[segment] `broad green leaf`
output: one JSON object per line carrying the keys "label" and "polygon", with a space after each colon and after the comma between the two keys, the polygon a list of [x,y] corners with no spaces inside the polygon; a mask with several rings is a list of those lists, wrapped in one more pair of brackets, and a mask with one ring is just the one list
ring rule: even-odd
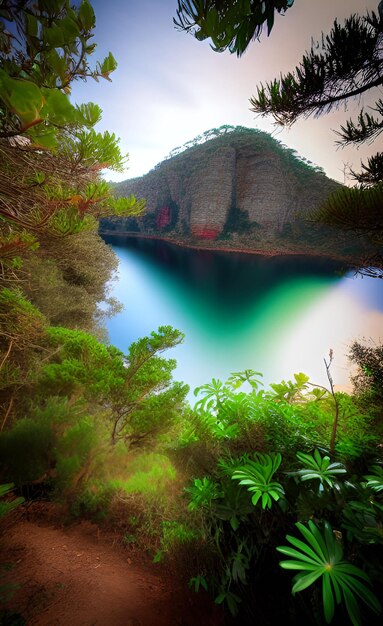
{"label": "broad green leaf", "polygon": [[42,92],[37,85],[29,81],[10,78],[4,70],[0,69],[0,96],[8,108],[20,118],[24,126],[28,126],[39,121],[41,110],[44,104],[44,100]]}
{"label": "broad green leaf", "polygon": [[271,505],[271,503],[269,495],[267,493],[263,493],[262,498],[262,508],[264,509]]}
{"label": "broad green leaf", "polygon": [[318,538],[314,534],[309,521],[310,529],[307,529],[303,524],[299,523],[296,524],[306,540],[312,547],[317,554],[323,562],[326,562],[325,550],[323,544],[321,545],[322,542],[318,542]]}
{"label": "broad green leaf", "polygon": [[[317,566],[322,563],[322,562],[316,553],[312,551],[310,547],[304,544],[304,549],[302,546],[302,553],[294,549],[287,546],[279,546],[275,549],[280,552],[288,556],[292,556],[305,562],[310,563],[314,566]],[[286,536],[286,537],[294,546],[298,540],[294,537]]]}
{"label": "broad green leaf", "polygon": [[261,497],[262,493],[259,491],[252,496],[252,504],[255,506],[258,502]]}
{"label": "broad green leaf", "polygon": [[99,72],[102,77],[108,79],[106,80],[110,80],[109,78],[109,74],[114,71],[115,71],[117,67],[117,63],[111,52],[108,55],[99,66],[100,68]]}
{"label": "broad green leaf", "polygon": [[58,89],[49,89],[43,88],[42,90],[45,100],[45,104],[41,111],[42,117],[55,125],[62,126],[76,123],[79,118],[79,114],[76,108],[70,102],[68,96],[63,93]]}
{"label": "broad green leaf", "polygon": [[305,575],[300,576],[293,586],[292,591],[293,594],[297,592],[301,591],[305,589],[315,582],[317,579],[321,577],[325,570],[325,568],[318,569],[315,570],[315,571]]}
{"label": "broad green leaf", "polygon": [[221,593],[214,599],[215,604],[222,604],[225,599],[226,595],[225,593]]}
{"label": "broad green leaf", "polygon": [[70,15],[68,10],[66,17],[57,21],[57,27],[62,30],[65,41],[65,43],[70,44],[71,42],[75,43],[76,39],[80,33],[79,27],[75,20]]}
{"label": "broad green leaf", "polygon": [[39,146],[48,150],[54,150],[57,148],[58,142],[57,143],[56,129],[42,126],[44,125],[39,125],[28,129],[26,133],[27,135],[35,146]]}
{"label": "broad green leaf", "polygon": [[334,607],[335,609],[334,601],[334,597],[332,591],[330,580],[330,576],[328,572],[324,572],[322,582],[322,596],[324,611],[325,618],[327,623],[331,623],[334,613]]}
{"label": "broad green leaf", "polygon": [[51,27],[45,27],[43,31],[43,38],[46,43],[54,49],[55,48],[63,47],[67,43],[67,39],[63,30],[60,27],[55,26]]}
{"label": "broad green leaf", "polygon": [[80,22],[84,30],[88,31],[92,29],[95,25],[95,16],[93,8],[88,0],[83,0],[81,3],[78,14]]}
{"label": "broad green leaf", "polygon": [[59,55],[57,51],[53,47],[46,55],[47,60],[49,64],[56,74],[60,77],[61,81],[64,81],[65,77],[66,77],[67,65],[66,61],[64,57]]}
{"label": "broad green leaf", "polygon": [[317,564],[309,563],[305,563],[302,561],[292,561],[288,560],[290,561],[280,561],[279,565],[284,569],[299,570],[309,571],[313,571],[317,569]]}
{"label": "broad green leaf", "polygon": [[354,595],[347,587],[342,587],[342,591],[347,611],[353,626],[360,626],[360,614],[358,605]]}
{"label": "broad green leaf", "polygon": [[33,37],[37,37],[38,35],[39,27],[39,23],[36,17],[31,13],[26,13],[26,20],[27,32],[28,36]]}

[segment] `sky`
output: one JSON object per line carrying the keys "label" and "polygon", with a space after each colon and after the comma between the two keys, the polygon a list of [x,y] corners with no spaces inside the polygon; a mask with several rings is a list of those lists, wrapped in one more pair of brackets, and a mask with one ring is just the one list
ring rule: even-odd
{"label": "sky", "polygon": [[240,59],[228,52],[215,53],[207,41],[199,42],[187,33],[177,31],[172,23],[178,6],[175,0],[92,0],[97,20],[94,40],[98,46],[91,59],[100,60],[112,50],[119,67],[111,76],[112,82],[92,80],[76,83],[72,92],[74,102],[96,101],[103,110],[103,118],[96,130],[114,132],[120,139],[121,151],[129,153],[128,169],[121,174],[107,172],[105,177],[110,180],[123,180],[146,174],[174,148],[182,145],[204,131],[225,124],[246,126],[268,132],[283,143],[325,170],[328,176],[343,183],[351,184],[345,177],[345,168],[359,169],[361,160],[378,151],[378,141],[372,146],[340,148],[336,146],[335,130],[350,117],[356,117],[361,105],[372,106],[383,90],[371,92],[363,100],[355,101],[337,111],[319,118],[302,119],[287,129],[275,125],[273,118],[260,117],[250,111],[249,98],[256,93],[256,86],[294,68],[314,40],[329,31],[335,18],[341,21],[352,13],[364,14],[368,10],[375,10],[379,0],[297,0],[284,16],[277,16],[270,38],[263,34],[260,41],[254,41]]}

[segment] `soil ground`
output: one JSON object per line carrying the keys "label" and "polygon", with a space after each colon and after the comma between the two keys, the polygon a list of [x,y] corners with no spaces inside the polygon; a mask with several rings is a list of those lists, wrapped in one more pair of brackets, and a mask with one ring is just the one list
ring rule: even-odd
{"label": "soil ground", "polygon": [[0,564],[9,563],[13,567],[6,575],[7,580],[19,586],[8,607],[24,616],[27,626],[217,626],[222,623],[221,617],[206,596],[189,591],[184,582],[153,564],[147,555],[129,550],[113,536],[101,533],[98,526],[86,521],[65,527],[44,517],[34,515],[28,519],[23,515],[6,526],[2,533]]}

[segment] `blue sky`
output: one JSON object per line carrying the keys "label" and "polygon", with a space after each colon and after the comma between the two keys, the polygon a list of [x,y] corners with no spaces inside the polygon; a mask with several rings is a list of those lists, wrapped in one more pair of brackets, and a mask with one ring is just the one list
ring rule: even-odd
{"label": "blue sky", "polygon": [[[350,165],[358,169],[361,159],[377,150],[378,145],[343,149],[336,149],[334,130],[351,115],[355,117],[361,103],[350,104],[347,111],[341,110],[318,119],[300,120],[290,129],[277,128],[272,119],[256,117],[249,109],[249,99],[256,91],[256,85],[291,69],[298,63],[304,51],[310,47],[312,37],[318,38],[323,30],[328,32],[336,16],[340,21],[354,12],[361,13],[376,9],[378,0],[297,0],[285,16],[278,16],[271,37],[262,36],[260,43],[254,42],[240,59],[227,53],[214,53],[207,42],[198,42],[192,36],[175,30],[172,19],[176,10],[177,0],[92,0],[97,20],[95,40],[99,44],[93,60],[101,59],[111,50],[118,62],[118,70],[111,75],[112,81],[77,83],[73,89],[73,100],[77,102],[94,101],[102,107],[104,113],[98,129],[111,131],[121,138],[121,148],[130,155],[128,169],[122,174],[105,175],[108,179],[121,180],[144,174],[165,157],[174,147],[182,145],[205,130],[225,124],[241,125],[268,131],[285,144],[324,169],[330,177],[344,182],[344,164]],[[363,105],[373,104],[375,94],[368,94]]]}

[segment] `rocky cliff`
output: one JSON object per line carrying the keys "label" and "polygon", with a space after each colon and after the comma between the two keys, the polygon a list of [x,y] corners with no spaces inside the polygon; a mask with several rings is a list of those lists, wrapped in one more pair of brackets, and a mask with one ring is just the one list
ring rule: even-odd
{"label": "rocky cliff", "polygon": [[133,194],[139,198],[147,198],[147,209],[145,217],[135,220],[103,220],[101,230],[134,231],[149,235],[165,236],[191,243],[203,240],[215,240],[239,247],[248,248],[263,234],[280,233],[307,218],[330,193],[340,187],[339,183],[327,178],[323,171],[297,156],[295,152],[282,145],[269,135],[260,131],[238,127],[223,127],[213,131],[208,131],[188,145],[181,153],[172,155],[143,177],[128,180],[116,185],[116,194],[121,195]]}

